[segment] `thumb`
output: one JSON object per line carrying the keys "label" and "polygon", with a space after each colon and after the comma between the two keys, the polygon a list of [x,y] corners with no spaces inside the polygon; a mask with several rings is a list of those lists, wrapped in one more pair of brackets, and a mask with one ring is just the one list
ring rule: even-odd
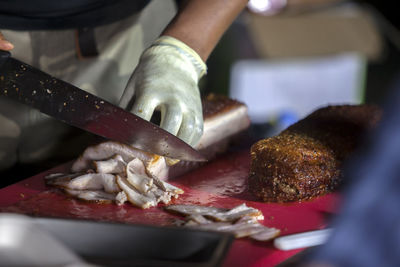
{"label": "thumb", "polygon": [[0,33],[0,50],[8,51],[13,49],[14,47],[14,45],[5,39],[5,38],[1,32]]}

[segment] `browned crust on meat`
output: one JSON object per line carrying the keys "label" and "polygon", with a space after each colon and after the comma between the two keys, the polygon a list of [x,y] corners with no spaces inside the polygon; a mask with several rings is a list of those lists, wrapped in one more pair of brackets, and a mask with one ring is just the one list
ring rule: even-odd
{"label": "browned crust on meat", "polygon": [[376,125],[381,116],[381,111],[378,106],[366,105],[344,105],[340,106],[329,106],[318,110],[286,129],[277,136],[259,141],[251,147],[251,169],[248,182],[250,190],[264,202],[283,202],[305,200],[336,190],[341,181],[341,167],[344,160],[357,148],[362,137],[368,129]]}
{"label": "browned crust on meat", "polygon": [[244,104],[235,100],[234,100],[222,95],[210,94],[205,98],[204,98],[202,102],[203,108],[203,117],[209,119],[220,114],[222,114],[227,112],[239,106],[243,106]]}

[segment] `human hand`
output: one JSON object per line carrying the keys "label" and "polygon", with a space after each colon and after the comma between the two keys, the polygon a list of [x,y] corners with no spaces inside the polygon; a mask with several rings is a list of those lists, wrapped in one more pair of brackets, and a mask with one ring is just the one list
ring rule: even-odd
{"label": "human hand", "polygon": [[155,110],[161,110],[161,120],[160,127],[177,136],[192,146],[196,145],[202,135],[203,129],[203,125],[202,108],[200,94],[198,87],[198,81],[206,72],[206,65],[196,52],[182,42],[172,37],[166,36],[162,36],[149,48],[142,55],[140,61],[129,81],[120,102],[120,107],[127,108],[133,97],[135,98],[131,111],[146,120],[150,120]]}
{"label": "human hand", "polygon": [[2,33],[0,31],[0,50],[9,51],[13,49],[14,48],[13,44],[6,40]]}

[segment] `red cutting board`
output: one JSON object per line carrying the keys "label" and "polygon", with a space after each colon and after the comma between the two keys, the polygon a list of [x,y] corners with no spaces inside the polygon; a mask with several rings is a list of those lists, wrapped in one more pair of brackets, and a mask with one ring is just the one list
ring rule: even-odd
{"label": "red cutting board", "polygon": [[[306,202],[286,204],[266,203],[257,202],[247,190],[247,180],[250,163],[249,150],[227,154],[211,162],[204,166],[169,182],[183,189],[185,193],[175,200],[175,204],[194,204],[230,208],[245,202],[249,206],[259,209],[263,212],[265,218],[263,222],[264,225],[281,229],[281,235],[285,235],[300,232],[324,228],[326,215],[336,211],[340,200],[336,194],[329,194]],[[0,190],[0,212],[6,212],[21,213],[35,216],[88,219],[102,221],[159,225],[172,225],[178,217],[165,212],[160,207],[143,210],[136,208],[129,204],[122,205],[90,203],[70,198],[55,189],[49,188],[44,185],[44,176],[51,173],[62,172],[68,172],[70,164],[65,164]],[[224,262],[224,266],[274,266],[301,250],[281,251],[274,248],[271,241],[267,242],[257,242],[243,237],[234,242]]]}

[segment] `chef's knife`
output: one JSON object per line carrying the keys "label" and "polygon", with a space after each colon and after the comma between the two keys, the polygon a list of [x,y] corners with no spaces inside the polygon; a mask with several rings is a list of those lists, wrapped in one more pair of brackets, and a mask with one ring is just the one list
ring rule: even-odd
{"label": "chef's knife", "polygon": [[9,52],[0,51],[0,94],[13,99],[37,109],[43,113],[69,124],[100,136],[134,146],[145,151],[172,158],[190,161],[203,161],[207,160],[201,154],[179,138],[169,133],[156,125],[102,99],[37,69],[12,57]]}

